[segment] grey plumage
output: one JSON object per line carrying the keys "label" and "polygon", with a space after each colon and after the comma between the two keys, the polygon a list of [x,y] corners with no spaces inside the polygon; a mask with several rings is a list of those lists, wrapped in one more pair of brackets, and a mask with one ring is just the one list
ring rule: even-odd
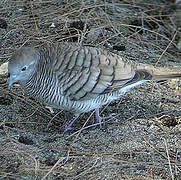
{"label": "grey plumage", "polygon": [[76,114],[87,112],[105,105],[118,98],[132,88],[147,81],[181,77],[181,72],[177,69],[173,69],[157,68],[150,65],[133,62],[105,50],[93,47],[83,46],[76,44],[64,43],[58,43],[53,45],[36,50],[34,48],[24,47],[16,51],[12,56],[9,61],[8,71],[10,75],[9,87],[17,82],[25,88],[32,96],[41,100],[52,107],[65,110],[70,111]]}

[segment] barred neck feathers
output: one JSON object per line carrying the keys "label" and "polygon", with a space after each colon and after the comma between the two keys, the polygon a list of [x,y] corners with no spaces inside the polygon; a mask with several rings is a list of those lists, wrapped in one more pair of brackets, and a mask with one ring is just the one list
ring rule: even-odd
{"label": "barred neck feathers", "polygon": [[61,95],[61,89],[60,85],[59,85],[55,75],[50,67],[51,58],[52,57],[47,54],[42,53],[44,52],[40,52],[41,56],[37,64],[35,73],[33,74],[29,80],[24,86],[27,91],[36,98],[48,104],[55,104],[55,106],[57,102],[60,101]]}

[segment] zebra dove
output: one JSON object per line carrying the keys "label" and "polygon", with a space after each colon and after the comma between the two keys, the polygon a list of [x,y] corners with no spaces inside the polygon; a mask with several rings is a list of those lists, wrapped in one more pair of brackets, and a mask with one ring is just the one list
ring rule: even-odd
{"label": "zebra dove", "polygon": [[37,49],[29,47],[23,47],[15,52],[9,60],[8,71],[10,76],[9,85],[10,88],[14,83],[19,83],[28,92],[34,97],[42,101],[51,107],[73,112],[77,116],[82,113],[97,109],[97,114],[100,123],[101,119],[98,109],[103,106],[118,98],[134,87],[150,80],[161,80],[181,77],[181,72],[177,69],[169,69],[158,67],[157,68],[151,65],[138,63],[130,61],[120,56],[102,49],[70,43],[59,43]]}

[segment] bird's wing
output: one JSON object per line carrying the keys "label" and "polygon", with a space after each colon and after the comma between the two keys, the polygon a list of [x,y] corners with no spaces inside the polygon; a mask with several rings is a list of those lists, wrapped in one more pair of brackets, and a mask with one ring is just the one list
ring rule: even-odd
{"label": "bird's wing", "polygon": [[109,93],[127,85],[127,84],[131,84],[136,82],[140,80],[146,79],[149,75],[146,71],[136,71],[134,67],[131,63],[121,59],[121,57],[112,53],[92,47],[74,47],[68,46],[64,51],[59,53],[60,55],[58,59],[54,65],[54,71],[57,75],[58,80],[63,90],[63,95],[68,96],[73,100],[88,100],[92,98],[96,98],[98,96],[102,94]]}

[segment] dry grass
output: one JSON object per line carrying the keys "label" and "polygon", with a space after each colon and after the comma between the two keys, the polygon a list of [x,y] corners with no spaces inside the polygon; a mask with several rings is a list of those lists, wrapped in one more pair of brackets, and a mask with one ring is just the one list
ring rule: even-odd
{"label": "dry grass", "polygon": [[[103,115],[112,115],[113,117],[105,123],[102,129],[83,131],[84,126],[88,128],[87,122],[92,115],[86,115],[76,125],[82,130],[71,134],[62,134],[63,128],[70,116],[63,112],[53,115],[46,110],[43,105],[26,96],[20,88],[15,88],[11,91],[7,90],[7,79],[1,76],[0,81],[0,173],[0,179],[125,179],[142,179],[146,180],[159,179],[179,179],[181,175],[181,164],[180,107],[181,103],[180,89],[177,85],[175,90],[167,84],[148,84],[140,89],[134,90],[117,102],[105,108]],[[107,48],[112,51],[135,61],[145,62],[159,66],[180,66],[181,52],[177,47],[181,33],[181,15],[180,11],[173,2],[164,0],[155,0],[151,1],[143,0],[126,0],[122,1],[116,0],[109,1],[103,0],[61,0],[40,0],[36,1],[30,0],[1,0],[0,5],[0,56],[1,62],[7,61],[15,49],[25,45],[40,46],[47,43],[66,41],[82,43],[88,45]]]}

